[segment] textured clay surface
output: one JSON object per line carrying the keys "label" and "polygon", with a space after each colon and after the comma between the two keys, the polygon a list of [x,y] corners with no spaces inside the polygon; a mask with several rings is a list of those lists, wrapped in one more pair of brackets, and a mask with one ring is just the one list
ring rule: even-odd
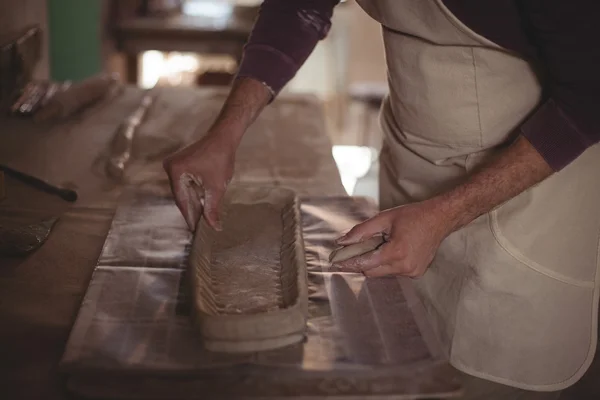
{"label": "textured clay surface", "polygon": [[261,203],[252,205],[235,204],[231,206],[223,216],[223,231],[215,235],[212,253],[212,283],[216,302],[222,314],[248,314],[268,311],[283,307],[280,284],[280,258],[282,235],[282,219],[281,208],[267,203]]}

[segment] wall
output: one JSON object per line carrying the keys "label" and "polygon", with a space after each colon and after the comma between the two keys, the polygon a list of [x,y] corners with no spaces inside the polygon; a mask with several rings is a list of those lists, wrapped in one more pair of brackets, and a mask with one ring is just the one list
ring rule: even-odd
{"label": "wall", "polygon": [[328,36],[325,40],[319,43],[305,64],[286,88],[291,91],[315,93],[324,98],[345,92],[350,84],[362,82],[387,82],[384,50],[380,24],[370,18],[353,0],[346,3],[336,8],[332,21],[332,26]]}
{"label": "wall", "polygon": [[350,84],[365,81],[386,82],[387,80],[384,49],[381,29],[381,25],[370,17],[353,1],[349,6],[349,17],[348,15],[350,29],[348,29],[349,36],[348,63],[347,78]]}
{"label": "wall", "polygon": [[46,0],[0,0],[0,36],[13,31],[22,29],[33,24],[37,24],[41,27],[43,34],[42,33],[43,42],[41,59],[37,66],[34,75],[36,79],[47,79],[49,74],[48,39],[47,16]]}
{"label": "wall", "polygon": [[48,0],[49,27],[51,32],[49,45],[50,53],[50,69],[52,78],[56,80],[80,80],[102,71],[101,28],[102,0]]}
{"label": "wall", "polygon": [[327,125],[335,144],[349,144],[358,133],[353,132],[363,125],[362,121],[349,120],[350,116],[359,117],[363,114],[353,113],[349,108],[350,104],[347,97],[347,93],[352,85],[366,82],[387,83],[385,57],[380,24],[369,17],[354,0],[350,0],[336,8],[332,21],[332,26],[327,38],[319,44],[295,77],[284,90],[286,91],[315,93],[324,101]]}

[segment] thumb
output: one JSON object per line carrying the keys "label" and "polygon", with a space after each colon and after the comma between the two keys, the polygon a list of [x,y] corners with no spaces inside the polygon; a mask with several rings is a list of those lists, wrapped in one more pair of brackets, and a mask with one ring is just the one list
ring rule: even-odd
{"label": "thumb", "polygon": [[188,174],[182,174],[178,180],[172,186],[173,192],[175,197],[175,201],[183,216],[189,228],[192,232],[195,231],[197,222],[202,212],[204,200],[204,196],[202,186],[196,184],[194,179]]}
{"label": "thumb", "polygon": [[219,215],[219,206],[223,195],[223,191],[207,190],[205,194],[204,210],[203,211],[204,216],[207,221],[212,228],[218,231],[222,231],[222,226]]}
{"label": "thumb", "polygon": [[386,232],[388,227],[388,222],[386,218],[382,218],[380,214],[353,227],[348,233],[336,240],[337,244],[343,246],[358,243],[375,235],[381,233]]}

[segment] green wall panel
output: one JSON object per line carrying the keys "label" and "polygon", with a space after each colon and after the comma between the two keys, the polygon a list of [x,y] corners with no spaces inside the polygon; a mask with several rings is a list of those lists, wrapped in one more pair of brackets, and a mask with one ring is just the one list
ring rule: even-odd
{"label": "green wall panel", "polygon": [[100,25],[101,13],[101,0],[48,0],[49,47],[50,61],[50,72],[53,80],[80,80],[97,73],[102,70]]}

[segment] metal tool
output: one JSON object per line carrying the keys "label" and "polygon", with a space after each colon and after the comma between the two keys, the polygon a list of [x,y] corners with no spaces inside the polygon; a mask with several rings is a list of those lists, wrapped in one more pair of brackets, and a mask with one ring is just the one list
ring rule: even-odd
{"label": "metal tool", "polygon": [[54,185],[41,179],[13,169],[4,165],[0,165],[0,170],[4,171],[6,174],[34,187],[35,188],[60,197],[65,201],[74,202],[76,201],[78,196],[76,191],[74,190]]}
{"label": "metal tool", "polygon": [[141,100],[139,105],[133,113],[127,117],[123,123],[118,127],[111,144],[111,155],[107,162],[106,167],[107,174],[111,177],[118,180],[123,178],[126,167],[130,160],[132,151],[133,141],[139,127],[143,122],[149,109],[155,100],[148,90]]}
{"label": "metal tool", "polygon": [[58,218],[52,218],[40,222],[27,225],[13,226],[5,226],[0,221],[0,255],[13,256],[20,256],[25,255],[39,248],[47,239]]}

